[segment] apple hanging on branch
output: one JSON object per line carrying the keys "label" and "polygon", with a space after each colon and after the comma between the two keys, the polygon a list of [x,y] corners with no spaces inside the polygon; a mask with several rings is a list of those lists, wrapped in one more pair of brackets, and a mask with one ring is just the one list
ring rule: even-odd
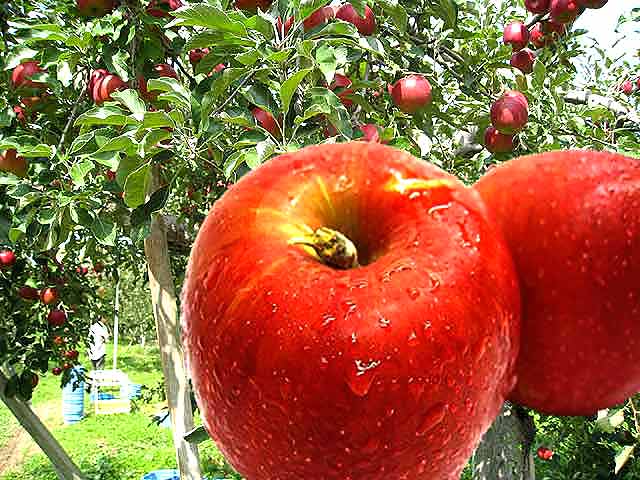
{"label": "apple hanging on branch", "polygon": [[207,429],[232,465],[248,480],[281,479],[367,480],[371,478],[456,479],[480,438],[495,417],[515,380],[511,372],[519,344],[519,292],[511,256],[479,196],[452,176],[401,151],[371,141],[309,147],[275,158],[241,179],[218,200],[202,226],[192,250],[183,295],[183,338],[199,403]]}

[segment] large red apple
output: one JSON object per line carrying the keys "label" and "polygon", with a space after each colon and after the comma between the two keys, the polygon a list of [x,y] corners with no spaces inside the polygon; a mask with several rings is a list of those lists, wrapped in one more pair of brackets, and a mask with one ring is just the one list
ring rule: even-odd
{"label": "large red apple", "polygon": [[518,132],[524,128],[528,120],[528,109],[520,99],[507,96],[503,96],[492,104],[490,113],[493,126],[497,128],[502,133],[511,135]]}
{"label": "large red apple", "polygon": [[594,9],[598,9],[604,7],[608,2],[608,0],[577,0],[578,5],[587,8]]}
{"label": "large red apple", "polygon": [[54,327],[58,327],[63,326],[67,319],[66,313],[62,310],[55,309],[50,311],[47,317],[48,324]]}
{"label": "large red apple", "polygon": [[484,144],[488,151],[495,153],[504,153],[513,151],[514,147],[514,141],[513,136],[500,133],[495,127],[490,126],[485,130],[484,139]]}
{"label": "large red apple", "polygon": [[476,187],[498,220],[510,246],[519,274],[523,303],[523,321],[522,342],[517,371],[518,383],[511,397],[513,401],[553,415],[589,415],[600,409],[618,404],[640,390],[640,333],[640,161],[611,153],[580,151],[563,151],[523,157],[509,162],[491,171],[477,183]]}
{"label": "large red apple", "polygon": [[516,51],[520,50],[527,46],[529,39],[529,32],[526,26],[521,21],[516,21],[508,24],[504,27],[503,38],[503,42],[508,45],[511,45],[513,50]]}
{"label": "large red apple", "polygon": [[537,457],[544,461],[548,461],[552,459],[554,455],[554,454],[553,450],[552,450],[547,447],[542,446],[537,449]]}
{"label": "large red apple", "polygon": [[16,260],[16,255],[12,250],[8,249],[0,250],[0,268],[10,268],[15,264]]}
{"label": "large red apple", "polygon": [[92,95],[95,84],[103,78],[109,74],[108,70],[101,68],[92,71],[88,83],[87,88],[90,95]]}
{"label": "large red apple", "polygon": [[551,18],[555,21],[564,24],[571,22],[577,17],[580,11],[580,7],[576,0],[551,0]]}
{"label": "large red apple", "polygon": [[536,14],[544,14],[548,12],[550,8],[550,0],[525,0],[525,8],[530,12]]}
{"label": "large red apple", "polygon": [[527,109],[529,108],[529,105],[527,97],[521,92],[516,90],[508,90],[503,93],[502,97],[505,98],[511,98],[516,100],[519,102]]}
{"label": "large red apple", "polygon": [[206,427],[226,457],[247,480],[278,479],[282,480],[457,479],[469,455],[495,416],[514,379],[510,372],[518,346],[519,292],[510,254],[476,193],[445,172],[402,151],[375,143],[354,142],[310,147],[274,159],[244,177],[217,201],[202,227],[193,247],[183,292],[183,333],[194,385]]}
{"label": "large red apple", "polygon": [[103,16],[111,11],[115,6],[115,0],[77,0],[77,7],[79,11],[80,15],[85,16],[95,17],[99,17]]}
{"label": "large red apple", "polygon": [[429,81],[421,75],[410,75],[395,82],[391,90],[391,95],[395,104],[399,107],[401,111],[412,114],[420,111],[427,107],[432,102],[432,90]]}
{"label": "large red apple", "polygon": [[372,35],[375,31],[376,27],[376,23],[374,14],[370,7],[365,5],[365,16],[361,17],[355,9],[350,3],[346,3],[339,8],[334,16],[337,18],[353,24],[361,35],[368,36]]}
{"label": "large red apple", "polygon": [[275,119],[272,114],[258,107],[253,107],[252,112],[253,116],[260,126],[276,137],[280,137],[280,127]]}
{"label": "large red apple", "polygon": [[14,149],[7,149],[4,153],[0,154],[0,171],[4,171],[12,173],[19,177],[25,177],[27,173],[28,169],[28,163],[26,159],[22,156],[17,155],[17,151]]}
{"label": "large red apple", "polygon": [[335,11],[329,6],[325,6],[317,10],[304,20],[303,25],[304,30],[308,31],[327,23],[335,17]]}
{"label": "large red apple", "polygon": [[46,83],[38,82],[31,80],[31,77],[35,74],[45,72],[39,65],[38,61],[25,61],[13,69],[11,78],[12,84],[14,88],[27,88],[42,89],[47,87]]}
{"label": "large red apple", "polygon": [[525,49],[515,52],[514,52],[510,60],[510,65],[515,68],[519,69],[523,74],[528,74],[532,73],[533,69],[534,62],[536,57],[535,53],[529,49]]}
{"label": "large red apple", "polygon": [[353,101],[347,97],[354,93],[352,89],[346,88],[352,85],[352,82],[350,78],[344,75],[336,73],[333,81],[329,87],[331,91],[338,90],[337,96],[340,98],[342,104],[347,108],[351,107],[353,105]]}

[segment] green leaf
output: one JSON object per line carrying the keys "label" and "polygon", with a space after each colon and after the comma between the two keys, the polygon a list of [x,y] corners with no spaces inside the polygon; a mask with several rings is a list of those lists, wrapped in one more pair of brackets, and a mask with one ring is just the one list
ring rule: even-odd
{"label": "green leaf", "polygon": [[132,89],[127,89],[122,91],[118,91],[111,94],[112,99],[117,101],[131,111],[135,119],[141,122],[146,112],[146,107],[144,102],[140,98],[137,91]]}
{"label": "green leaf", "polygon": [[348,138],[352,138],[352,130],[349,113],[334,92],[325,88],[316,87],[311,89],[307,93],[307,97],[310,98],[310,105],[305,111],[302,117],[296,117],[295,122],[299,124],[312,117],[318,115],[325,115],[332,125],[343,135]]}
{"label": "green leaf", "polygon": [[337,36],[343,36],[356,38],[359,36],[356,27],[349,23],[341,21],[334,21],[329,23],[318,31],[311,31],[306,38],[311,39],[316,39],[324,37]]}
{"label": "green leaf", "polygon": [[82,187],[85,183],[84,179],[89,172],[94,168],[93,162],[88,159],[85,159],[73,165],[70,170],[70,175],[74,184]]}
{"label": "green leaf", "polygon": [[257,83],[252,85],[244,87],[241,91],[241,93],[250,103],[263,109],[275,115],[277,108],[269,90],[260,84]]}
{"label": "green leaf", "polygon": [[96,216],[90,228],[96,239],[101,244],[109,246],[114,246],[117,233],[116,225],[109,219],[102,216]]}
{"label": "green leaf", "polygon": [[223,169],[224,175],[227,180],[231,178],[235,172],[243,163],[248,165],[254,163],[259,162],[258,154],[255,148],[249,148],[247,149],[241,150],[234,153],[226,160]]}
{"label": "green leaf", "polygon": [[81,150],[89,143],[94,139],[95,135],[95,131],[93,130],[75,138],[69,149],[69,155],[73,155]]}
{"label": "green leaf", "polygon": [[313,69],[305,69],[297,72],[285,81],[281,86],[280,90],[280,94],[282,105],[282,110],[284,115],[286,116],[288,112],[290,105],[291,100],[296,90],[302,81]]}
{"label": "green leaf", "polygon": [[316,49],[315,58],[319,67],[328,85],[333,80],[337,66],[337,60],[334,47],[327,43],[323,43]]}
{"label": "green leaf", "polygon": [[365,16],[365,7],[367,3],[365,0],[350,0],[350,2],[349,2],[354,8],[360,17],[364,18]]}
{"label": "green leaf", "polygon": [[536,60],[534,63],[533,72],[533,84],[536,90],[542,90],[547,75],[546,68],[544,62]]}
{"label": "green leaf", "polygon": [[224,10],[215,7],[209,4],[194,4],[182,8],[172,14],[177,18],[170,23],[164,28],[170,28],[174,26],[200,26],[242,36],[247,36],[247,31],[245,25],[240,21],[232,19],[232,15],[230,15]]}
{"label": "green leaf", "polygon": [[180,107],[186,110],[190,110],[191,106],[191,93],[181,84],[176,79],[165,77],[154,79],[150,79],[147,83],[147,88],[149,91],[158,90],[166,93],[162,93],[158,98],[160,100],[166,100],[172,103],[176,103],[178,107]]}
{"label": "green leaf", "polygon": [[37,221],[41,224],[46,225],[52,224],[55,220],[57,216],[57,210],[52,208],[46,208],[39,210],[36,217]]}
{"label": "green leaf", "polygon": [[408,16],[405,8],[396,0],[375,0],[382,8],[385,13],[390,16],[394,24],[401,32],[405,32],[407,28]]}
{"label": "green leaf", "polygon": [[454,0],[439,0],[438,4],[436,8],[436,12],[438,15],[444,22],[447,29],[455,29],[457,24],[458,10],[458,6]]}
{"label": "green leaf", "polygon": [[140,225],[146,221],[150,221],[151,214],[162,209],[165,205],[169,197],[170,189],[170,185],[165,185],[165,186],[157,190],[153,193],[145,204],[135,208],[131,214],[131,224],[135,227]]}
{"label": "green leaf", "polygon": [[197,427],[189,432],[184,436],[184,440],[192,444],[199,444],[205,441],[210,440],[210,437],[203,425]]}
{"label": "green leaf", "polygon": [[142,128],[157,128],[166,127],[173,128],[176,126],[174,120],[166,112],[162,111],[156,111],[152,112],[145,112],[143,119]]}
{"label": "green leaf", "polygon": [[299,20],[302,21],[306,20],[310,15],[320,8],[325,6],[330,3],[330,0],[295,0],[291,3],[299,10]]}
{"label": "green leaf", "polygon": [[146,194],[151,178],[151,168],[150,163],[145,163],[136,170],[129,174],[126,179],[124,188],[125,194],[124,198],[125,204],[131,208],[135,208],[143,204],[145,200]]}
{"label": "green leaf", "polygon": [[95,108],[79,116],[75,121],[75,125],[85,125],[89,126],[96,125],[113,125],[118,126],[131,125],[136,123],[134,119],[130,117],[122,110],[118,107],[112,106],[102,106],[104,107]]}

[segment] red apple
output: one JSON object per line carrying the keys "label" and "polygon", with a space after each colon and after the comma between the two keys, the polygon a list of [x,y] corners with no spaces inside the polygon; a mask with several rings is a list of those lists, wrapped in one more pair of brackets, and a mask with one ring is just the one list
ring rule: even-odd
{"label": "red apple", "polygon": [[8,149],[2,154],[0,154],[0,171],[4,171],[12,173],[19,177],[25,177],[27,173],[28,169],[28,164],[27,160],[23,157],[17,155],[17,151],[14,149]]}
{"label": "red apple", "polygon": [[65,342],[64,338],[60,336],[56,336],[55,338],[54,336],[53,343],[56,345],[60,346],[65,344]]}
{"label": "red apple", "polygon": [[52,370],[52,374],[56,376],[57,376],[61,375],[62,371],[63,370],[59,367],[54,367]]}
{"label": "red apple", "polygon": [[592,9],[597,9],[601,8],[607,4],[609,0],[576,0],[579,6]]}
{"label": "red apple", "polygon": [[101,273],[104,269],[104,265],[100,262],[96,262],[93,267],[94,272],[97,273]]}
{"label": "red apple", "polygon": [[109,74],[109,72],[105,69],[100,68],[100,69],[93,70],[89,78],[87,87],[89,94],[92,94],[94,88],[96,83]]}
{"label": "red apple", "polygon": [[65,358],[73,361],[77,360],[79,356],[79,352],[76,350],[70,350],[63,353]]}
{"label": "red apple", "polygon": [[12,250],[8,249],[0,250],[0,268],[8,268],[12,267],[15,263],[17,259],[16,255]]}
{"label": "red apple", "polygon": [[395,104],[403,112],[412,114],[420,111],[427,107],[432,102],[432,90],[429,82],[423,75],[410,75],[397,81],[393,86],[391,91],[391,95]]}
{"label": "red apple", "polygon": [[294,17],[292,16],[287,19],[283,24],[281,17],[278,17],[276,22],[277,26],[277,32],[278,36],[282,39],[287,36],[292,27],[294,23]]}
{"label": "red apple", "polygon": [[151,0],[146,9],[146,12],[150,15],[159,18],[166,17],[170,17],[170,11],[176,10],[182,6],[181,0]]}
{"label": "red apple", "polygon": [[580,11],[580,7],[576,0],[551,0],[551,19],[559,23],[565,24],[573,21],[578,15]]}
{"label": "red apple", "polygon": [[528,108],[518,99],[503,96],[494,103],[491,108],[491,120],[494,127],[502,133],[511,135],[516,133],[523,129],[528,120]]}
{"label": "red apple", "polygon": [[228,460],[245,479],[337,479],[365,480],[382,477],[428,480],[457,478],[477,443],[498,412],[514,379],[509,371],[518,351],[519,292],[509,251],[475,192],[444,171],[407,153],[372,142],[315,145],[271,160],[242,178],[215,203],[194,242],[183,292],[183,339],[204,424]]}
{"label": "red apple", "polygon": [[27,300],[32,300],[30,301],[38,300],[40,296],[39,290],[35,288],[28,286],[24,286],[19,289],[18,294],[22,299]]}
{"label": "red apple", "polygon": [[31,78],[34,74],[45,72],[39,65],[38,61],[26,61],[15,67],[12,73],[11,81],[14,88],[26,88],[43,89],[47,87],[46,83],[32,81]]}
{"label": "red apple", "polygon": [[511,66],[518,69],[525,74],[529,74],[533,72],[533,67],[536,56],[534,52],[528,49],[525,49],[515,52],[514,52],[510,60]]}
{"label": "red apple", "polygon": [[99,17],[103,16],[113,10],[115,6],[115,0],[77,0],[77,7],[79,11],[80,15],[85,16],[95,17]]}
{"label": "red apple", "polygon": [[508,24],[504,27],[503,38],[504,43],[511,46],[514,51],[520,50],[527,46],[529,39],[529,32],[526,26],[521,21],[516,21]]}
{"label": "red apple", "polygon": [[344,75],[336,73],[333,81],[329,87],[329,89],[333,91],[338,90],[337,96],[340,98],[342,104],[347,108],[351,107],[353,105],[353,101],[351,99],[347,98],[354,93],[352,89],[346,88],[352,85],[350,78]]}
{"label": "red apple", "polygon": [[95,103],[99,104],[112,99],[111,94],[118,90],[127,89],[127,84],[118,76],[113,74],[109,74],[96,81],[93,91],[93,98]]}
{"label": "red apple", "polygon": [[226,68],[226,65],[222,63],[221,63],[217,65],[216,65],[212,71],[212,73],[218,73],[220,72]]}
{"label": "red apple", "polygon": [[272,3],[272,0],[235,0],[235,7],[239,9],[248,11],[253,12],[257,12],[258,8],[263,11],[267,11]]}
{"label": "red apple", "polygon": [[380,136],[379,127],[374,124],[365,124],[358,127],[363,134],[362,139],[369,142],[383,143],[384,144],[388,142],[384,141],[381,141]]}
{"label": "red apple", "polygon": [[515,90],[508,90],[503,93],[502,97],[505,98],[510,98],[514,99],[518,101],[527,109],[529,108],[529,104],[527,99],[525,95],[519,91]]}
{"label": "red apple", "polygon": [[65,370],[70,370],[73,366],[72,364],[68,362],[64,362],[62,367],[64,371]]}
{"label": "red apple", "polygon": [[303,26],[305,31],[308,31],[327,23],[335,17],[335,13],[333,9],[329,6],[325,6],[317,10],[308,17],[308,18],[303,21]]}
{"label": "red apple", "polygon": [[537,48],[542,48],[549,45],[553,42],[553,38],[544,33],[542,27],[542,23],[536,23],[530,32],[530,40],[533,45]]}
{"label": "red apple", "polygon": [[355,9],[350,3],[346,3],[339,8],[334,16],[337,18],[353,24],[361,35],[368,36],[372,35],[375,31],[376,27],[376,23],[374,14],[370,7],[365,5],[365,16],[361,17]]}
{"label": "red apple", "polygon": [[27,118],[26,113],[23,107],[17,105],[13,107],[13,110],[19,123],[24,127],[27,123]]}
{"label": "red apple", "polygon": [[625,80],[620,86],[620,90],[627,95],[631,95],[633,92],[634,88],[633,83],[629,80]]}
{"label": "red apple", "polygon": [[48,287],[41,290],[40,295],[40,300],[46,305],[53,304],[57,302],[59,297],[58,292],[56,287]]}
{"label": "red apple", "polygon": [[252,114],[259,125],[270,133],[275,137],[280,137],[280,128],[276,120],[272,114],[258,107],[254,107],[252,110]]}
{"label": "red apple", "polygon": [[550,0],[525,0],[525,8],[530,12],[534,14],[543,14],[547,13],[550,9]]}
{"label": "red apple", "polygon": [[553,450],[550,449],[546,447],[539,447],[537,451],[537,456],[542,460],[546,461],[551,460],[554,454]]}
{"label": "red apple", "polygon": [[49,325],[54,327],[58,327],[63,326],[67,319],[66,313],[62,310],[55,309],[50,311],[47,318]]}
{"label": "red apple", "polygon": [[199,49],[194,49],[190,50],[188,54],[190,63],[195,67],[205,56],[209,54],[210,51],[209,48],[197,48]]}
{"label": "red apple", "polygon": [[[154,65],[151,72],[151,78],[156,78],[165,77],[177,79],[178,77],[177,72],[169,65],[165,63]],[[148,92],[147,88],[147,79],[142,76],[138,77],[139,92],[142,98],[148,101],[156,101],[159,94],[157,91]]]}
{"label": "red apple", "polygon": [[640,218],[640,161],[614,154],[590,151],[561,151],[523,157],[506,163],[486,174],[476,186],[504,232],[518,270],[523,301],[523,341],[517,367],[518,382],[510,398],[515,402],[552,415],[590,415],[598,410],[619,404],[640,390],[640,344],[634,340],[640,337]]}
{"label": "red apple", "polygon": [[490,126],[485,130],[484,139],[484,144],[488,151],[495,153],[504,153],[513,151],[514,147],[514,141],[513,136],[500,133],[495,127]]}

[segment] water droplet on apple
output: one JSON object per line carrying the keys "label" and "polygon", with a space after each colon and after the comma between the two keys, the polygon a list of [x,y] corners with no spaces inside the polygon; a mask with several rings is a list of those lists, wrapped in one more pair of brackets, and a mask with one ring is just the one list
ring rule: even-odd
{"label": "water droplet on apple", "polygon": [[412,287],[407,289],[407,292],[411,300],[417,300],[420,296],[420,290],[416,288]]}
{"label": "water droplet on apple", "polygon": [[437,427],[444,419],[446,415],[448,409],[448,405],[443,403],[438,403],[429,409],[425,415],[416,432],[416,436],[421,436],[425,434],[429,431]]}
{"label": "water droplet on apple", "polygon": [[381,361],[371,360],[365,362],[361,360],[355,360],[355,369],[350,371],[347,376],[347,383],[354,394],[362,397],[367,395],[375,378],[375,374],[374,370],[381,364]]}
{"label": "water droplet on apple", "polygon": [[336,317],[328,313],[325,313],[322,317],[322,326],[325,327],[326,327],[336,320]]}
{"label": "water droplet on apple", "polygon": [[390,326],[392,321],[382,316],[378,319],[379,326],[382,328],[386,328]]}

